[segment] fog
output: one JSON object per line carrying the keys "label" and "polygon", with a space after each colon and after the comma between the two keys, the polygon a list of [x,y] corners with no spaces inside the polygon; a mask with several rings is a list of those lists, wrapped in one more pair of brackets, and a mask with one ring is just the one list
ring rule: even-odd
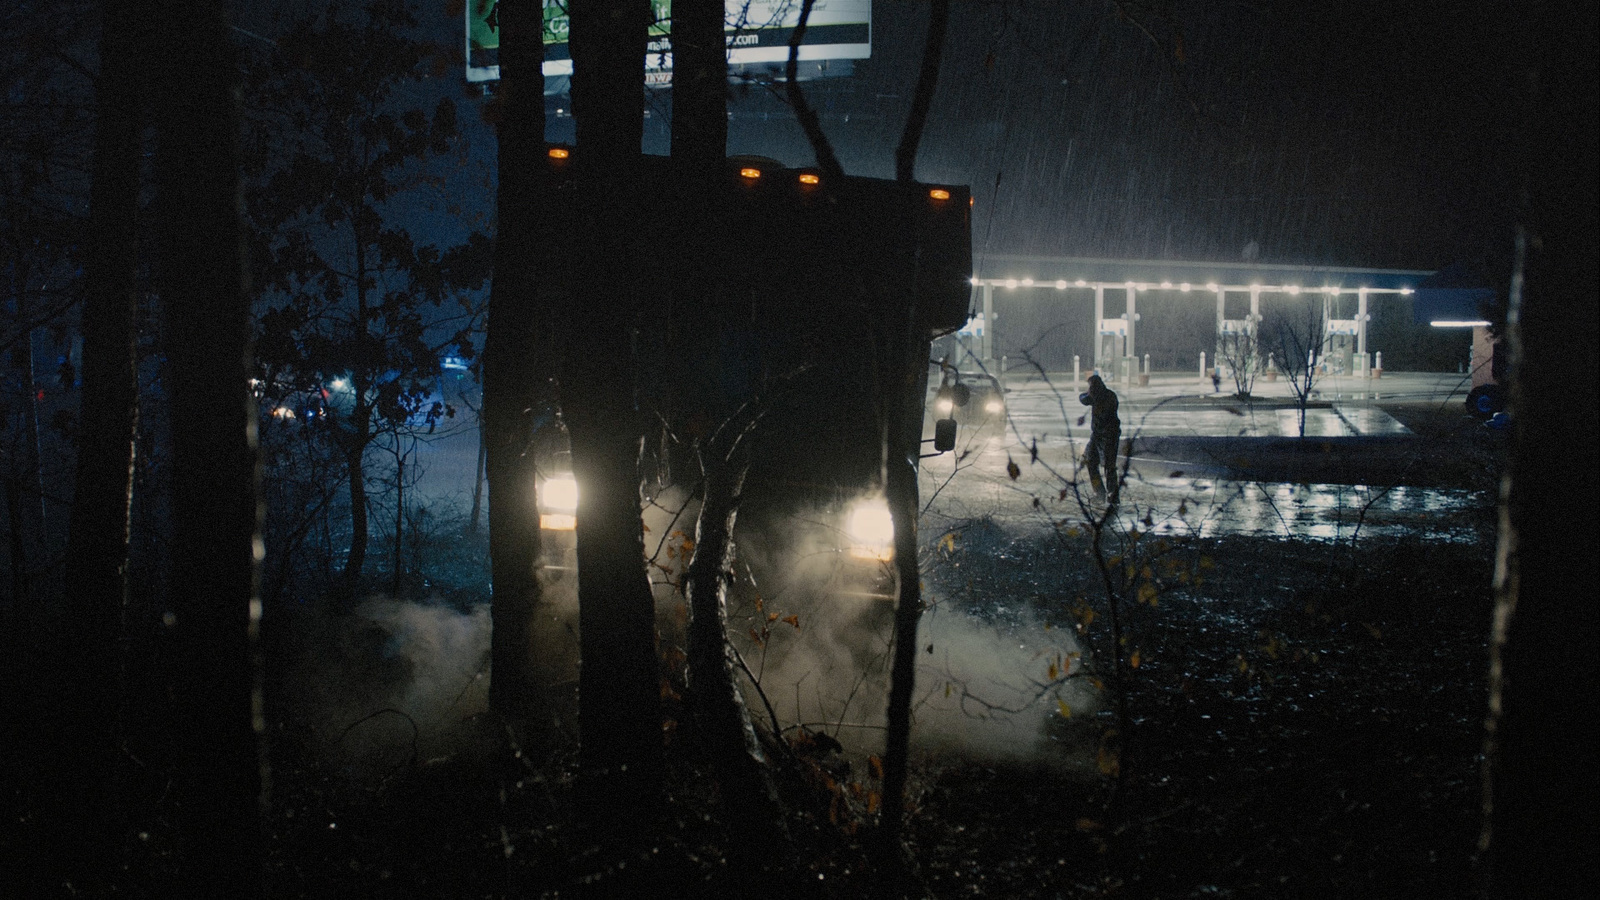
{"label": "fog", "polygon": [[405,601],[373,595],[345,614],[314,612],[294,619],[290,644],[295,648],[283,684],[282,706],[294,723],[309,728],[330,759],[358,773],[381,774],[458,750],[467,733],[457,727],[486,711],[489,676],[490,619],[488,605],[459,609],[438,601]]}
{"label": "fog", "polygon": [[[752,718],[791,737],[797,729],[827,734],[855,758],[882,752],[892,633],[892,576],[889,563],[851,558],[835,507],[793,510],[772,524],[739,529],[728,612],[729,639],[748,668],[742,683]],[[344,613],[310,612],[292,617],[280,706],[295,725],[310,729],[329,761],[361,776],[378,776],[471,747],[481,732],[473,725],[486,711],[490,676],[490,618],[487,604],[464,606],[440,599],[402,600],[374,594]],[[1024,611],[985,617],[924,589],[912,745],[921,751],[960,754],[973,760],[1060,757],[1046,724],[1063,716],[1093,713],[1097,696],[1079,675],[1081,649],[1067,630],[1049,628]],[[576,575],[570,545],[557,536],[547,553],[537,658],[558,699],[550,711],[554,725],[574,737],[578,649]],[[685,571],[696,506],[668,493],[646,508],[646,526],[663,655],[667,660],[680,659],[688,613],[679,580]],[[1005,607],[1009,598],[984,598]]]}

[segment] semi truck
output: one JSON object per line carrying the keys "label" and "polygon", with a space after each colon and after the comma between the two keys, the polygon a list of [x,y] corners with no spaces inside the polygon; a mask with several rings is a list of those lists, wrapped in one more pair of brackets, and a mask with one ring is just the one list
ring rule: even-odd
{"label": "semi truck", "polygon": [[[751,416],[750,453],[736,542],[757,535],[766,542],[795,529],[782,523],[825,522],[838,539],[841,557],[882,559],[887,515],[880,514],[885,440],[896,429],[902,446],[923,446],[931,342],[968,321],[971,295],[971,194],[966,186],[829,175],[815,168],[792,168],[762,157],[733,157],[712,177],[683,178],[669,158],[645,156],[638,181],[643,236],[626,259],[645,299],[633,324],[640,412],[647,429],[643,489],[647,494],[666,484],[692,485],[696,474],[684,450],[732,415]],[[606,277],[604,271],[579,271],[572,217],[580,212],[576,171],[582,148],[552,143],[544,158],[539,265],[547,307],[581,317],[566,301],[575,279]],[[542,522],[572,528],[582,487],[555,463],[542,494]],[[953,446],[955,419],[947,411],[937,415],[929,453]],[[678,226],[693,205],[710,231],[686,236]]]}

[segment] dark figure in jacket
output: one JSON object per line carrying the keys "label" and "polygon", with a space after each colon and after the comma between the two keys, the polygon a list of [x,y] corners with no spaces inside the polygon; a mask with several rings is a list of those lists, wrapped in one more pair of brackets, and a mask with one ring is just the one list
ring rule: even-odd
{"label": "dark figure in jacket", "polygon": [[[1117,475],[1116,460],[1120,438],[1120,420],[1118,416],[1118,398],[1116,393],[1108,388],[1097,373],[1088,378],[1088,390],[1080,394],[1080,402],[1092,408],[1092,419],[1089,445],[1084,459],[1096,495],[1104,495],[1109,483],[1112,499],[1116,498],[1119,486]],[[1099,472],[1103,463],[1104,481]]]}

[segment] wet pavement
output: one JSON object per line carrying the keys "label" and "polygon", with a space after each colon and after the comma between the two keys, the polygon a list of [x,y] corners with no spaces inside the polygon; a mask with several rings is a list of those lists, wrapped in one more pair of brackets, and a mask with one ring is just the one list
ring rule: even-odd
{"label": "wet pavement", "polygon": [[[1411,536],[1427,541],[1469,542],[1482,539],[1494,501],[1492,491],[1399,483],[1396,461],[1429,449],[1427,439],[1414,434],[1385,409],[1412,403],[1448,409],[1461,403],[1469,386],[1461,375],[1386,374],[1379,379],[1326,379],[1306,409],[1306,436],[1322,456],[1308,478],[1248,477],[1228,461],[1243,455],[1255,460],[1299,452],[1299,412],[1287,384],[1262,381],[1248,404],[1216,391],[1196,376],[1154,375],[1148,385],[1118,385],[1123,440],[1133,439],[1133,455],[1119,513],[1126,526],[1157,532],[1212,537],[1243,534],[1335,541],[1370,536]],[[1023,529],[1104,511],[1104,502],[1095,498],[1079,462],[1090,427],[1068,373],[1061,376],[1007,379],[1007,421],[966,422],[955,454],[924,460],[922,487],[928,533],[983,516]],[[1334,470],[1342,476],[1336,480],[1313,474]],[[1261,471],[1272,473],[1282,468],[1266,464]]]}
{"label": "wet pavement", "polygon": [[[1412,535],[1428,540],[1469,541],[1479,536],[1483,510],[1493,507],[1492,491],[1399,484],[1385,464],[1426,444],[1386,410],[1411,404],[1447,409],[1461,404],[1470,385],[1458,374],[1385,373],[1378,379],[1326,377],[1307,410],[1306,433],[1369,477],[1336,481],[1326,477],[1252,480],[1226,464],[1231,455],[1291,445],[1298,433],[1299,414],[1287,383],[1259,381],[1249,404],[1217,391],[1197,374],[1154,374],[1146,385],[1112,384],[1120,398],[1124,440],[1135,439],[1129,480],[1123,499],[1129,525],[1149,512],[1158,530],[1210,537],[1241,533],[1346,541],[1354,535]],[[1071,373],[1027,377],[1015,372],[1006,377],[1006,420],[962,421],[956,453],[922,461],[922,494],[928,513],[925,533],[976,517],[990,516],[1024,527],[1081,513],[1072,494],[1075,482],[1092,501],[1077,464],[1089,432],[1086,407],[1079,404]],[[419,447],[419,465],[426,473],[418,497],[469,507],[477,452],[477,433],[463,427]],[[1008,460],[1019,464],[1019,477],[1013,482],[1006,469]]]}
{"label": "wet pavement", "polygon": [[[1238,399],[1194,375],[1155,374],[1146,385],[1110,384],[1119,395],[1124,436],[1134,431],[1146,436],[1186,435],[1199,436],[1298,436],[1298,412],[1293,391],[1286,381],[1258,381],[1249,403]],[[1307,434],[1313,436],[1366,436],[1408,434],[1408,430],[1382,409],[1385,405],[1419,403],[1443,406],[1463,402],[1470,383],[1465,376],[1427,373],[1386,374],[1374,380],[1332,375],[1316,384],[1308,405]],[[1006,378],[1006,399],[1014,430],[1030,436],[1064,433],[1064,422],[1078,429],[1077,418],[1088,410],[1076,401],[1081,386],[1074,388],[1071,373],[1023,376],[1014,373]]]}

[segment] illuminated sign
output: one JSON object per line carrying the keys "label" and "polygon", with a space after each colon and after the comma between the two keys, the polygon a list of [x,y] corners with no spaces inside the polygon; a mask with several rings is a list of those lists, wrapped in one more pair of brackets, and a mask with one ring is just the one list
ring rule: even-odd
{"label": "illuminated sign", "polygon": [[[802,7],[798,0],[725,0],[725,29],[730,73],[746,66],[787,63],[790,40]],[[798,57],[802,61],[869,59],[871,44],[871,0],[815,0]],[[466,76],[469,83],[498,80],[499,0],[466,0]],[[569,24],[565,0],[544,0],[544,75],[548,78],[571,76],[572,66],[567,42]],[[672,0],[651,0],[656,24],[650,28],[646,65],[646,83],[652,86],[669,86],[672,61],[670,28]]]}

